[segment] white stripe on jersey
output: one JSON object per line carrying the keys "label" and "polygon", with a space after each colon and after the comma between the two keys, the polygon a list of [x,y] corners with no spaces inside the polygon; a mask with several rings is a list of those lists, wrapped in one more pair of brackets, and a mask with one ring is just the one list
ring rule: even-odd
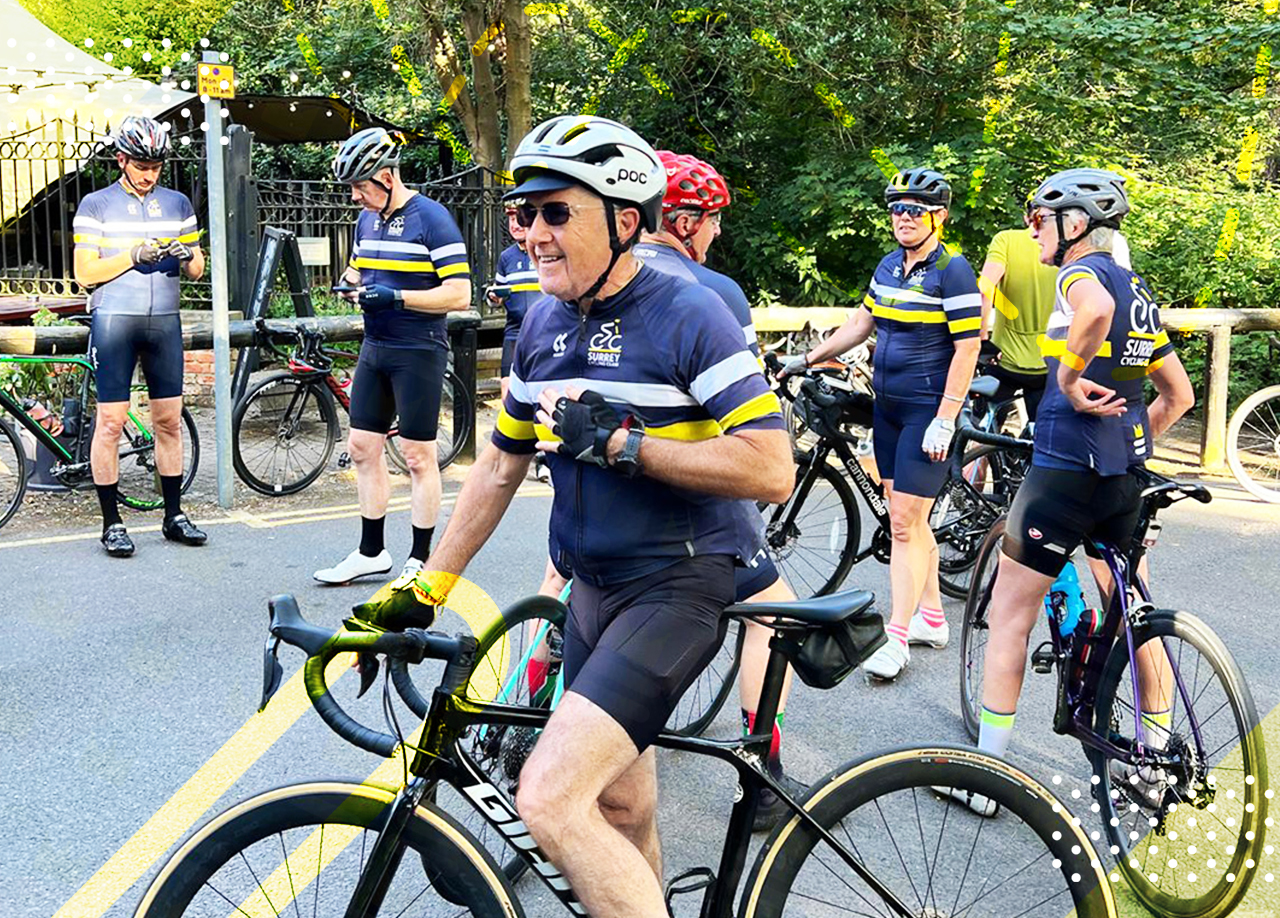
{"label": "white stripe on jersey", "polygon": [[940,298],[927,295],[920,291],[888,286],[873,281],[871,287],[874,294],[889,301],[897,303],[918,303],[932,305],[939,305],[943,302]]}
{"label": "white stripe on jersey", "polygon": [[[695,399],[675,386],[659,384],[579,378],[571,378],[522,381],[513,371],[509,380],[509,392],[517,401],[537,407],[537,401],[544,389],[563,390],[569,386],[596,391],[612,402],[627,404],[638,409],[692,406],[699,404]],[[759,371],[754,358],[747,354],[752,362],[752,370]]]}
{"label": "white stripe on jersey", "polygon": [[370,239],[366,239],[359,242],[361,254],[367,254],[375,252],[387,252],[420,255],[429,257],[431,253],[427,247],[419,243]]}
{"label": "white stripe on jersey", "polygon": [[942,298],[942,304],[945,310],[949,312],[955,310],[969,308],[980,308],[982,305],[981,293],[972,293],[970,294],[964,294]]}
{"label": "white stripe on jersey", "polygon": [[123,233],[138,234],[140,230],[146,230],[154,232],[171,231],[177,233],[185,226],[182,220],[139,220],[133,221],[116,221],[101,223],[100,228],[103,233]]}
{"label": "white stripe on jersey", "polygon": [[466,256],[465,243],[459,242],[446,245],[430,250],[430,256],[433,261],[456,256]]}
{"label": "white stripe on jersey", "polygon": [[717,395],[735,383],[752,375],[759,374],[760,369],[756,359],[749,351],[739,351],[700,373],[690,386],[690,391],[700,404],[706,405]]}

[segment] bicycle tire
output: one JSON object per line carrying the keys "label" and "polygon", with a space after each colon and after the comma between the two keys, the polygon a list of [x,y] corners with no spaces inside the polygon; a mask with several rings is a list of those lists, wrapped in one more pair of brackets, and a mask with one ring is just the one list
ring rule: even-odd
{"label": "bicycle tire", "polygon": [[[1177,809],[1164,813],[1160,843],[1150,842],[1154,811],[1137,806],[1139,796],[1121,783],[1115,787],[1108,760],[1099,752],[1089,754],[1098,782],[1094,790],[1109,844],[1130,889],[1149,910],[1170,918],[1214,918],[1229,914],[1246,894],[1264,850],[1268,803],[1266,758],[1256,708],[1242,672],[1217,635],[1202,620],[1185,612],[1162,610],[1148,613],[1134,629],[1135,650],[1158,638],[1167,657],[1175,640],[1201,656],[1193,665],[1183,659],[1183,648],[1177,649],[1178,673],[1196,679],[1186,690],[1197,711],[1194,731],[1178,691],[1170,690],[1173,697],[1170,748],[1182,749],[1182,758],[1193,762],[1199,756],[1217,757],[1233,740],[1238,741],[1240,768],[1236,775],[1234,747],[1201,775],[1183,775],[1163,792],[1176,798]],[[1121,639],[1111,648],[1098,686],[1094,729],[1104,736],[1130,736],[1133,723],[1133,679],[1120,683],[1130,663],[1127,642]],[[1217,881],[1210,883],[1210,872],[1218,869],[1214,855],[1221,846],[1229,852],[1229,860]],[[1216,680],[1226,701],[1204,698]],[[1213,678],[1199,683],[1206,661]],[[1217,781],[1212,793],[1205,792],[1210,774]],[[1213,836],[1224,828],[1226,837],[1219,846]],[[1209,726],[1216,720],[1218,733],[1207,739]],[[1181,853],[1171,854],[1173,844],[1184,845]],[[1231,717],[1225,720],[1219,715],[1228,706]],[[1191,892],[1207,887],[1203,893],[1192,897]],[[1194,800],[1190,793],[1201,783]],[[1175,892],[1164,881],[1172,879]]]}
{"label": "bicycle tire", "polygon": [[[385,451],[388,463],[402,474],[409,474],[409,467],[398,445],[398,432],[394,434],[388,433],[385,443]],[[398,417],[392,422],[392,430],[398,431]]]}
{"label": "bicycle tire", "polygon": [[[323,882],[310,879],[323,871],[324,882],[347,882],[360,866],[351,864],[354,845],[342,844],[339,830],[339,851],[326,861],[323,826],[377,832],[385,822],[395,791],[372,785],[334,781],[295,785],[260,794],[218,815],[193,834],[161,868],[134,913],[135,918],[172,918],[213,913],[196,908],[196,898],[204,894],[203,902],[247,916],[291,913],[303,896],[319,905]],[[448,909],[469,908],[471,914],[500,918],[523,915],[523,909],[497,864],[456,819],[426,801],[418,805],[405,827],[404,838],[409,848],[427,858],[437,872],[423,880],[418,858],[402,858],[392,882],[390,906],[401,902],[399,882],[410,888],[437,885]],[[289,851],[288,842],[303,848],[308,859],[283,857],[287,870],[254,870],[252,865]],[[256,883],[258,890],[247,895],[226,896],[228,888],[250,888]],[[341,915],[345,907],[335,901],[337,908],[321,914]],[[277,894],[274,899],[262,892],[269,887]],[[259,902],[262,912],[244,907]],[[253,847],[263,841],[270,850]],[[321,826],[318,840],[312,826]]]}
{"label": "bicycle tire", "polygon": [[[300,378],[286,372],[269,376],[253,386],[235,408],[232,423],[234,467],[241,480],[258,493],[274,497],[297,493],[309,486],[322,474],[340,437],[340,424],[333,397],[317,379]],[[298,451],[303,438],[315,439],[318,444],[306,447],[306,455]],[[266,455],[269,465],[259,464],[259,457]]]}
{"label": "bicycle tire", "polygon": [[1280,503],[1280,385],[1265,388],[1254,393],[1242,403],[1232,416],[1227,432],[1227,457],[1228,465],[1236,479],[1245,490],[1261,500],[1272,503]]}
{"label": "bicycle tire", "polygon": [[475,409],[461,381],[451,369],[447,369],[443,380],[440,415],[437,436],[437,455],[439,467],[443,470],[455,460],[469,439],[474,425]]}
{"label": "bicycle tire", "polygon": [[973,566],[983,539],[998,515],[996,508],[980,494],[971,491],[950,472],[931,510],[930,525],[938,544],[938,560],[939,582],[942,593],[954,599],[966,599]]}
{"label": "bicycle tire", "polygon": [[[1110,918],[1117,913],[1104,869],[1084,830],[1046,788],[1010,764],[970,748],[937,746],[898,750],[871,755],[841,766],[814,784],[802,807],[847,847],[908,906],[912,915],[965,915],[974,918],[1003,918],[1015,914],[1032,918],[1058,918],[1070,912],[1082,918]],[[863,885],[859,877],[823,843],[816,831],[794,814],[775,829],[758,854],[743,897],[742,918],[774,918],[783,914],[811,914],[810,877],[801,873],[809,863],[827,899],[841,892],[859,914],[892,914],[885,902]],[[932,791],[934,785],[962,789],[997,800],[1004,811],[986,820]],[[916,879],[898,880],[898,872],[907,873],[919,855],[927,861],[932,854],[953,853],[964,869],[952,905],[949,887],[957,873],[932,864]],[[913,807],[920,832],[900,847],[891,834],[899,819],[909,819]],[[942,821],[937,840],[926,836],[921,819],[938,812]],[[1020,888],[1007,890],[991,882],[991,875],[1001,875]],[[960,841],[943,841],[948,825],[954,826]],[[1043,887],[1060,883],[1063,889],[1045,899]],[[867,845],[860,849],[856,835],[865,830]],[[965,896],[970,873],[980,874]],[[866,815],[866,828],[854,821]]]}
{"label": "bicycle tire", "polygon": [[[154,439],[151,431],[134,427],[133,421],[127,417],[121,435],[122,440],[128,440],[129,455],[121,456],[119,463],[118,496],[121,503],[134,509],[151,510],[161,508],[164,503],[154,456]],[[186,493],[194,480],[198,467],[200,452],[199,436],[194,419],[185,405],[180,413],[183,430],[183,442],[190,455],[184,454],[184,465],[180,493]],[[148,444],[141,453],[132,452],[141,444]],[[146,493],[149,485],[151,496],[140,496]],[[131,474],[136,469],[141,474]]]}
{"label": "bicycle tire", "polygon": [[971,741],[977,742],[980,723],[982,686],[985,658],[986,636],[988,632],[987,611],[998,565],[999,554],[1006,526],[1006,517],[1000,517],[988,532],[979,551],[966,597],[960,640],[960,704],[965,729]]}
{"label": "bicycle tire", "polygon": [[[795,456],[797,465],[792,523],[786,522],[791,501],[775,505],[762,505],[761,512],[766,516],[766,544],[780,573],[797,597],[803,599],[832,593],[842,585],[853,565],[860,542],[861,519],[854,493],[844,476],[826,462],[814,463],[810,461],[811,453],[800,453]],[[834,554],[834,565],[828,572],[813,563],[823,555],[821,548],[800,543],[805,534],[800,525],[803,510],[808,506],[810,513],[820,513],[830,498],[820,494],[814,506],[812,491],[818,479],[834,494],[841,514],[828,520],[818,519],[808,525],[811,531],[816,530],[817,545],[825,538],[828,561]],[[801,562],[812,572],[807,576]]]}
{"label": "bicycle tire", "polygon": [[4,526],[13,516],[21,504],[24,497],[27,483],[27,473],[25,451],[21,440],[9,422],[0,417],[0,527]]}

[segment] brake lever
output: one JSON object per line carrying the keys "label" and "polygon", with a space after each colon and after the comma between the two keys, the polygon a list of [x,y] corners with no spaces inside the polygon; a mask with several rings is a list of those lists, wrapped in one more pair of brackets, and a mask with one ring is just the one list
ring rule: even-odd
{"label": "brake lever", "polygon": [[356,698],[363,697],[368,690],[372,687],[378,676],[380,665],[377,655],[370,653],[359,653],[358,657],[360,678],[360,687]]}
{"label": "brake lever", "polygon": [[263,712],[281,684],[283,670],[278,658],[278,651],[281,641],[280,637],[269,633],[264,646],[264,664],[263,671],[264,681],[262,698],[257,713]]}

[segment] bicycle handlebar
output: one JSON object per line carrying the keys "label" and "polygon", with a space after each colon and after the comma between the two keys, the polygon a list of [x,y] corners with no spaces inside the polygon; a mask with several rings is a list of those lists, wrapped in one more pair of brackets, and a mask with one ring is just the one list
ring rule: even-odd
{"label": "bicycle handlebar", "polygon": [[348,652],[369,655],[382,655],[409,663],[419,663],[426,659],[445,659],[446,667],[438,689],[451,694],[464,686],[473,668],[477,641],[470,635],[449,636],[420,629],[407,629],[402,632],[359,631],[342,628],[332,632],[306,622],[291,595],[280,595],[270,601],[270,634],[267,640],[263,708],[274,691],[272,671],[278,684],[278,664],[275,655],[280,640],[298,647],[309,653],[304,668],[304,685],[311,703],[324,722],[344,740],[362,749],[384,757],[392,757],[401,741],[391,734],[366,727],[347,714],[329,692],[324,670],[336,655]]}
{"label": "bicycle handlebar", "polygon": [[962,455],[967,442],[971,441],[976,443],[1010,449],[1018,452],[1029,453],[1033,450],[1033,441],[1010,436],[983,431],[969,424],[965,424],[956,432],[953,452],[958,455]]}

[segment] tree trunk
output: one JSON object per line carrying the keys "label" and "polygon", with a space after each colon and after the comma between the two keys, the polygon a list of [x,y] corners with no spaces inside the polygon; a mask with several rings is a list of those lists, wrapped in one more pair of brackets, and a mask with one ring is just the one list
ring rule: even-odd
{"label": "tree trunk", "polygon": [[520,141],[531,130],[531,30],[524,0],[504,0],[503,9],[506,43],[505,74],[505,104],[507,120],[507,162]]}
{"label": "tree trunk", "polygon": [[495,171],[502,170],[501,136],[499,125],[499,105],[490,64],[489,43],[484,37],[490,26],[485,0],[466,0],[463,10],[463,18],[475,97],[476,128],[472,148],[477,163]]}

